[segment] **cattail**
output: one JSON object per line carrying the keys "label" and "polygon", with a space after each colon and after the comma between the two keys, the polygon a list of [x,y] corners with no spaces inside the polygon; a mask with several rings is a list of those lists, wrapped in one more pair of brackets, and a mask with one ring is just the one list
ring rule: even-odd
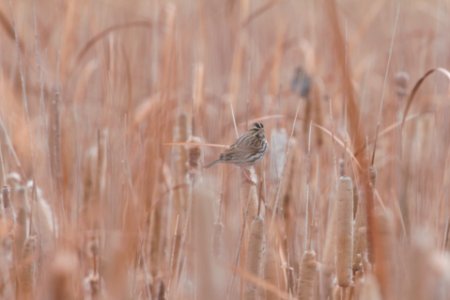
{"label": "cattail", "polygon": [[[246,268],[249,273],[257,277],[261,276],[263,273],[263,259],[265,243],[264,238],[264,219],[258,215],[252,222],[250,227],[249,236],[248,248],[246,259]],[[252,283],[248,283],[245,289],[243,298],[246,300],[253,299],[259,299],[260,295],[260,292],[256,286]]]}
{"label": "cattail", "polygon": [[336,271],[338,284],[342,287],[346,287],[350,285],[352,277],[353,227],[353,186],[351,178],[343,176],[339,178],[338,193],[338,198],[336,203],[337,219],[335,220],[336,232]]}
{"label": "cattail", "polygon": [[306,251],[303,255],[300,268],[300,274],[298,288],[298,300],[305,300],[312,299],[315,286],[316,271],[317,269],[316,255],[314,251]]}

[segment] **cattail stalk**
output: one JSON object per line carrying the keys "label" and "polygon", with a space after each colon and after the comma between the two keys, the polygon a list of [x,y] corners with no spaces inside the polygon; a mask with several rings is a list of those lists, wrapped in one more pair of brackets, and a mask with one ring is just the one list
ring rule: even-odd
{"label": "cattail stalk", "polygon": [[367,217],[366,210],[365,201],[364,197],[358,197],[358,190],[355,184],[354,193],[354,203],[357,207],[355,219],[354,232],[353,257],[353,271],[355,272],[361,269],[362,262],[367,252]]}
{"label": "cattail stalk", "polygon": [[17,275],[18,277],[17,282],[19,287],[17,290],[17,294],[18,298],[23,299],[32,299],[35,283],[34,283],[36,276],[35,272],[36,264],[36,241],[35,237],[28,237],[25,242],[21,259],[18,269]]}

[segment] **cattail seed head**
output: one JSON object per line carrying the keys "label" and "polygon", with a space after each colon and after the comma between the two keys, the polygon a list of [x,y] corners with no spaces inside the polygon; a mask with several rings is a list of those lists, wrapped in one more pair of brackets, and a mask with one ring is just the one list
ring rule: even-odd
{"label": "cattail seed head", "polygon": [[314,251],[306,251],[303,255],[300,268],[300,274],[298,288],[298,300],[307,300],[312,299],[314,290],[314,286],[317,268],[316,255]]}

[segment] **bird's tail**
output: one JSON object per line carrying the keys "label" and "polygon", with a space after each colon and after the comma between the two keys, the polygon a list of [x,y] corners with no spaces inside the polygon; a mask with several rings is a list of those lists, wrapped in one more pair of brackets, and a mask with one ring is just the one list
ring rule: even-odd
{"label": "bird's tail", "polygon": [[220,162],[220,159],[216,159],[218,160],[215,160],[204,166],[204,168],[209,168],[216,164],[216,163]]}

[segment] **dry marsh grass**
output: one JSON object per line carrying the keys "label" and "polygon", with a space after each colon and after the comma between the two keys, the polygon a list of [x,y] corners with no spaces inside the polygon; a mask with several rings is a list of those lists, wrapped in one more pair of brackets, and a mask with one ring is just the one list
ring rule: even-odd
{"label": "dry marsh grass", "polygon": [[[0,299],[356,299],[448,299],[450,295],[450,253],[449,98],[450,64],[449,48],[450,8],[448,1],[363,1],[345,0],[299,1],[283,0],[139,1],[94,1],[4,0],[0,8]],[[264,159],[246,174],[234,166],[220,164],[208,169],[202,169],[254,121],[263,121],[270,148]]]}

